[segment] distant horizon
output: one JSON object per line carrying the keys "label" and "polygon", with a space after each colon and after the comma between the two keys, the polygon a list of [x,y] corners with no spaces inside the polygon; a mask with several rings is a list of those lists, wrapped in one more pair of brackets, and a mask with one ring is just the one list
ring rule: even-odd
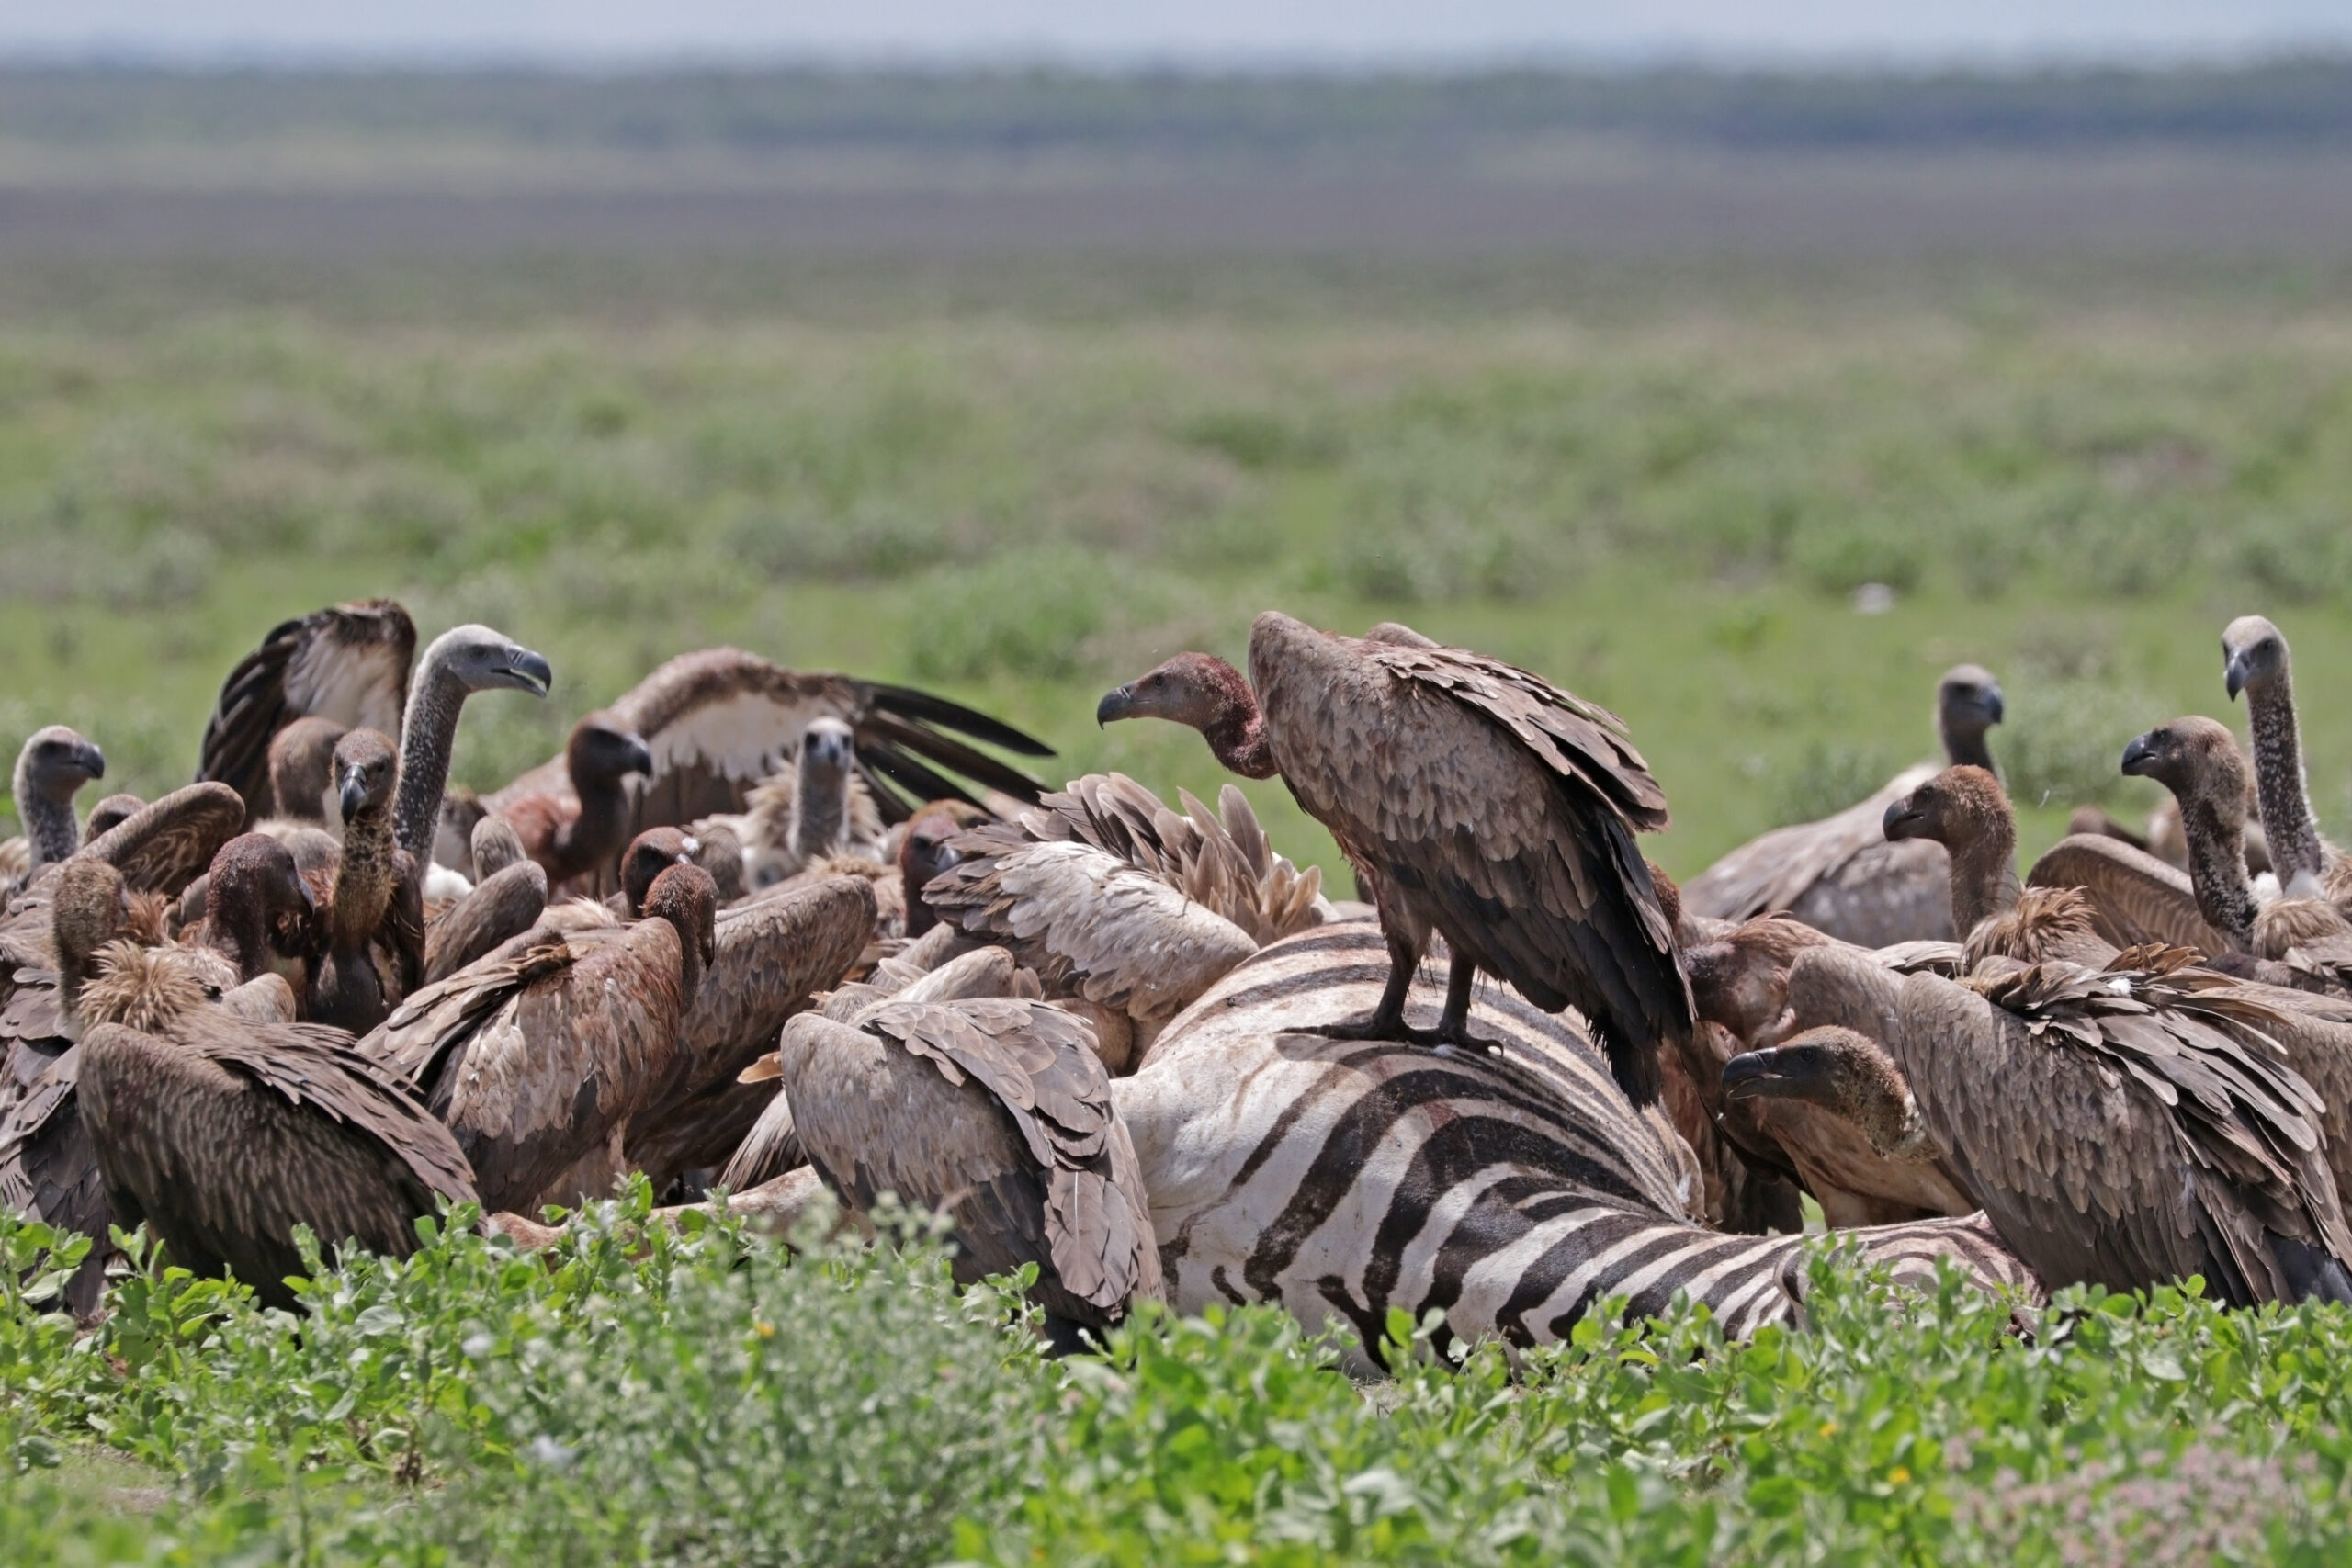
{"label": "distant horizon", "polygon": [[1412,0],[1209,0],[1105,6],[1068,0],[869,0],[857,7],[754,5],[746,0],[673,0],[656,9],[635,0],[347,0],[328,8],[302,0],[16,0],[0,14],[0,63],[17,68],[656,72],[799,69],[1236,73],[1351,73],[1657,70],[1868,73],[2221,67],[2352,51],[2352,6],[2327,0],[2077,0],[2057,15],[2033,0],[1985,0],[1939,12],[1883,6],[1870,0],[1649,0],[1604,11],[1546,0],[1457,0],[1443,8]]}

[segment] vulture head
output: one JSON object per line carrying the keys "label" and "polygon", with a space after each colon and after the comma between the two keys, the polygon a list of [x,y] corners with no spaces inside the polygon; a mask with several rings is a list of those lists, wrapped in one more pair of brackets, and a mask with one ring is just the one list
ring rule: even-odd
{"label": "vulture head", "polygon": [[2229,696],[2233,702],[2243,692],[2287,674],[2290,666],[2287,643],[2277,626],[2264,616],[2252,615],[2236,618],[2223,631],[2222,643],[2225,660],[2225,685]]}
{"label": "vulture head", "polygon": [[477,884],[526,857],[520,837],[512,824],[503,818],[493,815],[482,815],[473,824],[470,830],[470,852]]}
{"label": "vulture head", "polygon": [[648,744],[616,716],[605,710],[586,715],[574,728],[566,747],[566,765],[576,790],[597,784],[616,785],[629,774],[650,774],[654,770],[654,761]]}
{"label": "vulture head", "polygon": [[715,920],[718,904],[716,886],[707,873],[692,864],[677,864],[662,870],[644,897],[643,918],[667,919],[679,934],[682,954],[680,1003],[682,1010],[692,1006],[703,975],[716,955]]}
{"label": "vulture head", "polygon": [[291,954],[314,953],[318,945],[316,898],[292,852],[277,839],[265,833],[249,833],[232,840],[216,853],[207,874],[206,919],[236,953],[241,979],[251,979],[268,966],[270,952]]}
{"label": "vulture head", "polygon": [[698,824],[687,842],[695,847],[690,852],[691,863],[699,865],[711,875],[721,907],[734,903],[745,894],[745,853],[741,839],[734,829],[718,820]]}
{"label": "vulture head", "polygon": [[74,797],[85,784],[104,776],[106,761],[96,746],[65,726],[50,726],[34,733],[23,743],[13,776],[14,799],[32,850],[32,870],[70,856],[78,846],[71,807]]}
{"label": "vulture head", "polygon": [[1728,1029],[1744,1042],[1756,1042],[1786,1015],[1789,970],[1802,952],[1835,940],[1784,914],[1770,914],[1746,921],[1715,940],[1690,947],[1683,955],[1698,1017]]}
{"label": "vulture head", "polygon": [[83,843],[85,847],[142,808],[146,803],[135,795],[121,793],[104,797],[93,809],[85,827]]}
{"label": "vulture head", "polygon": [[346,732],[345,727],[322,716],[308,716],[294,720],[272,737],[266,760],[275,813],[281,818],[314,821],[323,821],[327,800],[335,784],[334,750]]}
{"label": "vulture head", "polygon": [[2120,770],[2125,775],[2150,778],[2163,784],[2185,804],[2192,800],[2209,804],[2223,821],[2243,829],[2249,773],[2233,734],[2224,726],[2207,717],[2191,716],[2171,721],[2132,739],[2122,753]]}
{"label": "vulture head", "polygon": [[220,998],[235,984],[235,973],[224,957],[201,947],[148,946],[119,940],[109,943],[96,955],[94,974],[81,994],[79,1011],[85,1027],[107,1021],[150,1032],[168,1027],[172,1021]]}
{"label": "vulture head", "polygon": [[64,862],[53,883],[51,894],[52,934],[58,959],[60,1000],[68,1019],[74,1018],[80,992],[92,975],[96,953],[121,936],[130,918],[125,880],[113,865],[94,857],[76,855]]}
{"label": "vulture head", "polygon": [[1995,676],[1980,666],[1963,663],[1947,671],[1939,683],[1937,701],[1937,725],[1949,751],[1975,755],[1983,752],[1985,731],[2005,717],[2004,694]]}
{"label": "vulture head", "polygon": [[1262,747],[1262,717],[1247,678],[1228,663],[1201,652],[1180,653],[1135,681],[1106,694],[1097,705],[1098,725],[1128,718],[1158,718],[1182,724],[1200,732],[1214,752],[1227,767],[1252,778],[1272,776],[1271,756],[1261,763],[1255,759]]}
{"label": "vulture head", "polygon": [[468,694],[495,689],[519,690],[544,699],[552,685],[552,667],[543,656],[523,648],[495,629],[474,623],[449,629],[428,647],[422,664],[447,672]]}
{"label": "vulture head", "polygon": [[393,739],[379,731],[356,728],[345,732],[333,749],[333,773],[341,820],[347,826],[363,815],[378,816],[390,809],[399,779],[399,754]]}
{"label": "vulture head", "polygon": [[2013,819],[2006,793],[1993,774],[1981,767],[1962,765],[1943,770],[1901,799],[1891,804],[1883,817],[1883,831],[1887,841],[1927,840],[1952,848],[1985,840],[2006,829],[2013,837]]}
{"label": "vulture head", "polygon": [[844,779],[854,761],[854,734],[850,725],[836,717],[825,716],[809,720],[801,736],[798,761],[800,778],[806,782],[813,776],[823,782]]}
{"label": "vulture head", "polygon": [[1734,1101],[1777,1099],[1802,1101],[1822,1106],[1854,1124],[1881,1156],[1898,1160],[1926,1160],[1935,1157],[1931,1139],[1908,1085],[1890,1056],[1875,1041],[1849,1029],[1828,1025],[1801,1032],[1780,1045],[1735,1056],[1723,1067],[1722,1080],[1726,1099]]}
{"label": "vulture head", "polygon": [[620,879],[628,914],[636,919],[650,913],[646,903],[654,882],[673,866],[695,864],[699,840],[678,828],[665,827],[650,829],[632,840],[622,857]]}
{"label": "vulture head", "polygon": [[929,806],[908,824],[899,846],[898,857],[905,904],[906,934],[910,938],[921,937],[938,923],[938,917],[924,899],[922,891],[930,882],[959,863],[961,856],[951,841],[965,829],[965,825],[951,810]]}

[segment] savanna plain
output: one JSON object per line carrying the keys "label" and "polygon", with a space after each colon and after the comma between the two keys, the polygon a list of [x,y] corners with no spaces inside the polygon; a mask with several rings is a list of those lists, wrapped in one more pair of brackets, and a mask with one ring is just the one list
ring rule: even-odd
{"label": "savanna plain", "polygon": [[[68,722],[106,748],[108,785],[151,794],[186,780],[220,675],[276,620],[345,596],[397,594],[424,629],[486,620],[550,657],[554,694],[477,701],[459,740],[458,782],[486,789],[558,750],[568,726],[673,652],[714,643],[948,691],[1051,740],[1054,779],[1104,768],[1212,795],[1222,776],[1189,732],[1091,722],[1097,695],[1182,647],[1238,657],[1261,607],[1352,631],[1388,617],[1520,662],[1623,715],[1673,805],[1652,855],[1685,877],[1763,829],[1840,807],[1933,749],[1928,701],[1942,669],[1973,659],[2002,679],[2008,716],[1992,737],[2032,855],[2089,801],[2127,818],[2154,804],[2116,769],[2130,737],[2182,713],[2239,719],[2222,690],[2220,626],[2258,609],[2293,638],[2317,808],[2339,836],[2352,828],[2352,721],[2335,686],[2352,657],[2352,269],[2329,260],[2018,257],[1980,261],[665,257],[23,259],[0,273],[0,742]],[[2312,1562],[2352,1551],[2352,1319],[2324,1307],[2222,1314],[2189,1290],[2015,1308],[1960,1290],[1901,1297],[1825,1247],[1804,1324],[1728,1345],[1701,1314],[1645,1325],[1588,1317],[1563,1348],[1448,1364],[1426,1325],[1391,1324],[1393,1381],[1361,1385],[1275,1312],[1139,1316],[1100,1359],[1043,1359],[1011,1291],[958,1297],[920,1221],[883,1249],[649,1224],[644,1191],[586,1215],[546,1262],[449,1221],[413,1258],[321,1267],[300,1322],[175,1271],[130,1279],[94,1330],[41,1309],[64,1254],[40,1227],[0,1217],[0,1537],[10,1562]],[[1276,847],[1345,881],[1337,853],[1276,786],[1249,786]]]}

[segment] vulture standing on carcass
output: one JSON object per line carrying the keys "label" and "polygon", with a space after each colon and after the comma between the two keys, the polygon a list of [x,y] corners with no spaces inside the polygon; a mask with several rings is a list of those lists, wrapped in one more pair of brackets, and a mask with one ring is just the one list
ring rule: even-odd
{"label": "vulture standing on carcass", "polygon": [[[432,642],[410,676],[416,631],[405,610],[388,599],[334,606],[277,626],[227,677],[205,732],[198,778],[228,783],[244,799],[250,823],[273,814],[272,749],[280,732],[305,717],[322,717],[347,729],[364,728],[400,737],[400,786],[393,810],[394,840],[426,871],[460,712],[469,695],[491,689],[518,690],[544,699],[553,678],[548,660],[486,626],[455,626]],[[312,727],[303,744],[313,749],[326,733]]]}
{"label": "vulture standing on carcass", "polygon": [[121,1021],[93,1024],[78,1048],[80,1107],[117,1224],[148,1224],[174,1264],[209,1277],[232,1272],[268,1305],[295,1310],[300,1302],[285,1280],[304,1270],[294,1230],[306,1225],[330,1250],[349,1240],[380,1255],[405,1256],[420,1245],[414,1223],[440,1204],[475,1198],[468,1165],[450,1134],[388,1074],[354,1050],[345,1032],[309,1024],[254,1022],[218,1004],[190,963],[202,950],[137,948],[124,942],[108,949],[91,993],[111,981],[122,993],[107,1010]]}
{"label": "vulture standing on carcass", "polygon": [[[1050,748],[1016,729],[963,705],[918,691],[832,674],[793,671],[740,649],[718,648],[684,655],[666,662],[604,711],[606,722],[645,742],[652,761],[646,786],[631,797],[626,829],[615,847],[652,827],[689,827],[703,818],[744,812],[751,790],[797,759],[811,722],[829,717],[848,725],[855,744],[855,772],[887,824],[904,820],[925,800],[974,798],[947,773],[960,774],[979,790],[1033,802],[1040,792],[1036,780],[973,747],[974,740],[1026,756],[1050,756]],[[524,773],[481,804],[493,813],[534,796],[567,811],[578,799],[563,757]]]}
{"label": "vulture standing on carcass", "polygon": [[864,1217],[882,1193],[952,1216],[955,1279],[965,1284],[1035,1263],[1039,1274],[1031,1297],[1046,1313],[1049,1341],[1061,1351],[1082,1348],[1081,1331],[1108,1329],[1138,1301],[1160,1295],[1160,1264],[1138,1166],[1085,1023],[1052,1004],[1010,998],[930,1003],[890,1002],[865,1013],[855,1027],[807,1012],[786,1024],[777,1055],[783,1085],[813,1166],[850,1209]]}
{"label": "vulture standing on carcass", "polygon": [[[1198,728],[1222,763],[1248,778],[1281,777],[1306,811],[1326,826],[1375,895],[1392,957],[1390,981],[1373,1017],[1343,1036],[1468,1044],[1472,984],[1480,969],[1498,976],[1548,1011],[1574,1006],[1589,1020],[1622,1087],[1637,1106],[1659,1096],[1658,1048],[1691,1028],[1691,1005],[1668,918],[1634,833],[1668,827],[1667,801],[1615,716],[1507,663],[1404,633],[1373,640],[1321,633],[1274,611],[1258,616],[1250,635],[1250,680],[1209,655],[1184,653],[1101,700],[1097,719],[1161,716]],[[1435,932],[1453,953],[1446,1004],[1434,1029],[1409,1029],[1403,1013],[1412,977]]]}
{"label": "vulture standing on carcass", "polygon": [[23,744],[13,773],[13,797],[24,833],[28,853],[24,875],[27,880],[74,853],[83,837],[74,813],[74,798],[88,782],[105,777],[105,759],[99,748],[65,726],[50,726],[35,732]]}
{"label": "vulture standing on carcass", "polygon": [[2132,1292],[2202,1275],[2214,1297],[2232,1306],[2315,1299],[2352,1303],[2352,1239],[2322,1146],[2324,1108],[2308,1082],[2278,1062],[2265,1024],[2285,1017],[2222,981],[2210,1002],[2198,972],[2170,973],[2188,955],[2135,949],[2102,969],[2066,964],[1996,966],[1961,985],[1930,974],[1899,975],[1853,950],[1823,949],[1801,954],[1789,974],[1790,1005],[1801,1030],[1781,1045],[1736,1058],[1724,1072],[1729,1096],[1809,1100],[1849,1116],[1881,1152],[1895,1158],[1938,1155],[1989,1214],[2004,1240],[2051,1287],[2086,1281]]}
{"label": "vulture standing on carcass", "polygon": [[[1879,831],[1886,808],[1935,773],[1937,765],[1924,762],[1899,774],[1865,800],[1822,820],[1773,829],[1724,856],[1680,889],[1685,909],[1696,916],[1737,921],[1778,909],[1842,940],[1872,948],[1915,940],[1953,940],[1967,933],[1948,929],[1949,893],[1946,857],[1932,842],[1889,843]],[[1937,688],[1936,722],[1948,766],[1967,765],[1993,771],[1985,731],[2004,717],[2004,694],[1988,671],[1965,663],[1947,671]]]}
{"label": "vulture standing on carcass", "polygon": [[1130,778],[1087,774],[1009,823],[983,825],[948,840],[956,858],[922,892],[922,905],[971,939],[1006,944],[1022,965],[1037,972],[1047,995],[1087,1019],[1112,1073],[1126,1072],[1169,1021],[1261,945],[1329,919],[1329,906],[1319,898],[1319,872],[1299,870],[1271,850],[1245,798],[1229,784],[1221,797],[1222,818],[1187,794],[1182,817]]}
{"label": "vulture standing on carcass", "polygon": [[630,1120],[664,1089],[678,1056],[679,1029],[715,949],[715,895],[707,874],[683,864],[664,870],[648,895],[643,919],[566,932],[541,924],[448,978],[413,992],[358,1048],[414,1088],[456,1135],[487,1210],[532,1212],[544,1200],[567,1203],[608,1195],[611,1179],[624,1171],[622,1141]]}

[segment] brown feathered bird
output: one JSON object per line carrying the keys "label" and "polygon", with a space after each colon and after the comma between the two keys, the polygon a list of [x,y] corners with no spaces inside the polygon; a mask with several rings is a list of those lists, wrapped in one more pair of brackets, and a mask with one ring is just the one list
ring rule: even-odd
{"label": "brown feathered bird", "polygon": [[1997,955],[2031,963],[2054,958],[2090,964],[2102,964],[2117,949],[2098,934],[2090,901],[2074,888],[2022,888],[2015,868],[2016,826],[2010,802],[1997,779],[1984,768],[1963,765],[1944,770],[1885,807],[1882,827],[1889,841],[1934,841],[1949,852],[1952,928],[1963,943],[1962,968],[1973,970],[1984,956]]}
{"label": "brown feathered bird", "polygon": [[564,752],[566,791],[526,794],[503,799],[496,810],[514,828],[526,854],[544,868],[553,894],[573,891],[601,894],[612,886],[615,861],[630,838],[630,805],[625,781],[632,775],[650,775],[654,762],[646,742],[608,712],[588,714],[574,726]]}
{"label": "brown feathered bird", "polygon": [[1134,1149],[1112,1103],[1110,1087],[1082,1021],[1047,1003],[1000,998],[939,1003],[889,1003],[869,1012],[856,1028],[807,1013],[786,1025],[778,1053],[784,1086],[811,1161],[831,1188],[862,1216],[883,1192],[953,1216],[954,1275],[961,1284],[1035,1263],[1040,1273],[1033,1292],[1057,1348],[1077,1348],[1080,1328],[1102,1329],[1119,1321],[1136,1302],[1160,1294],[1159,1260]]}
{"label": "brown feathered bird", "polygon": [[[1950,930],[1947,860],[1935,844],[1922,840],[1889,844],[1879,829],[1887,807],[1935,774],[1937,767],[1929,762],[1905,771],[1861,802],[1821,820],[1776,829],[1727,853],[1681,889],[1686,906],[1693,915],[1737,921],[1777,909],[1848,942],[1872,948],[1917,940],[1954,940],[1967,933]],[[1979,666],[1964,663],[1946,672],[1938,685],[1935,719],[1947,766],[1969,765],[1993,771],[1985,732],[2004,717],[2004,695],[1995,677]]]}
{"label": "brown feathered bird", "polygon": [[387,1256],[405,1256],[420,1245],[414,1222],[443,1202],[474,1200],[469,1167],[448,1133],[390,1076],[355,1051],[344,1032],[308,1024],[252,1022],[223,1010],[187,971],[187,950],[141,950],[123,943],[108,954],[123,983],[122,1022],[94,1025],[80,1045],[80,1104],[117,1224],[148,1224],[175,1264],[209,1277],[232,1272],[270,1305],[294,1310],[300,1300],[285,1281],[303,1269],[294,1229],[306,1225],[331,1251],[348,1241]]}
{"label": "brown feathered bird", "polygon": [[411,995],[359,1048],[417,1089],[458,1137],[487,1209],[528,1211],[577,1165],[593,1165],[552,1201],[603,1196],[623,1168],[622,1138],[628,1122],[663,1087],[677,1057],[679,1027],[714,952],[715,895],[706,872],[674,865],[656,879],[642,920],[565,933],[537,926],[472,965]]}
{"label": "brown feathered bird", "polygon": [[1806,952],[1790,971],[1790,1006],[1804,1029],[1781,1046],[1736,1059],[1724,1073],[1728,1094],[1804,1099],[1851,1113],[1888,1155],[1939,1152],[2013,1248],[2052,1287],[2084,1281],[2131,1291],[2201,1275],[2217,1299],[2234,1305],[2309,1299],[2352,1302],[2352,1240],[2322,1147],[2323,1106],[2308,1083],[2278,1062],[2252,1005],[2205,1006],[2196,979],[2175,984],[2152,949],[2125,954],[2107,969],[2049,964],[1980,976],[1973,988],[1928,974],[1898,975],[1850,949]]}
{"label": "brown feathered bird", "polygon": [[62,724],[37,730],[23,742],[12,776],[12,798],[26,836],[28,852],[27,876],[70,857],[80,846],[82,837],[74,816],[74,797],[91,781],[105,777],[105,758],[97,746]]}
{"label": "brown feathered bird", "polygon": [[[1250,681],[1209,655],[1183,654],[1101,700],[1098,720],[1159,716],[1193,726],[1226,766],[1248,778],[1280,775],[1305,810],[1324,824],[1375,892],[1393,968],[1380,1007],[1349,1036],[1473,1044],[1467,1021],[1473,982],[1480,969],[1499,976],[1547,1011],[1576,1006],[1608,1051],[1617,1080],[1636,1105],[1654,1103],[1660,1090],[1657,1047],[1691,1028],[1691,1005],[1669,925],[1634,833],[1668,827],[1667,800],[1614,716],[1493,658],[1401,638],[1357,639],[1317,631],[1276,612],[1260,615],[1250,635]],[[1412,977],[1432,931],[1442,934],[1453,954],[1446,1003],[1434,1030],[1408,1029],[1403,1013]]]}
{"label": "brown feathered bird", "polygon": [[393,815],[399,779],[399,756],[390,737],[363,727],[347,731],[334,749],[335,778],[344,834],[327,912],[325,958],[313,981],[308,1016],[358,1035],[377,1026],[405,993],[422,983],[425,941],[420,867],[395,841]]}

